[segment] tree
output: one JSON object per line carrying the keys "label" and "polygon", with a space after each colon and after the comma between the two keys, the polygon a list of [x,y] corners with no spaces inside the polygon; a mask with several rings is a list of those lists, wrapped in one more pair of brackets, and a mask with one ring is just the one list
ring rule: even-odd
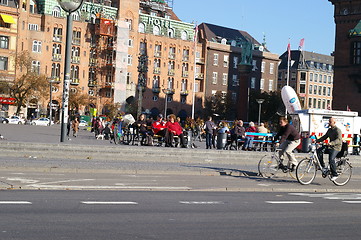
{"label": "tree", "polygon": [[120,115],[120,111],[119,109],[121,108],[121,104],[118,102],[116,103],[114,103],[105,105],[106,111],[107,109],[106,114],[109,119],[114,119],[114,118],[119,116]]}
{"label": "tree", "polygon": [[68,102],[69,110],[71,113],[71,115],[73,115],[77,114],[80,108],[80,106],[84,106],[89,104],[89,100],[90,100],[88,95],[84,93],[82,93],[80,88],[78,87],[74,88],[71,89],[74,89],[70,91],[69,94],[69,98]]}
{"label": "tree", "polygon": [[32,65],[33,59],[27,51],[19,53],[15,58],[15,67],[18,71],[22,75],[18,77],[13,81],[0,81],[0,91],[8,93],[11,97],[15,98],[16,102],[15,104],[17,108],[16,114],[19,115],[22,107],[26,107],[26,104],[32,99],[47,98],[49,93],[49,83],[45,75],[40,75]]}
{"label": "tree", "polygon": [[206,97],[205,102],[205,107],[204,111],[205,115],[204,117],[209,116],[216,116],[220,118],[221,119],[235,119],[236,117],[236,113],[234,100],[232,98],[232,94],[228,93],[224,95],[221,91],[217,91],[214,96]]}

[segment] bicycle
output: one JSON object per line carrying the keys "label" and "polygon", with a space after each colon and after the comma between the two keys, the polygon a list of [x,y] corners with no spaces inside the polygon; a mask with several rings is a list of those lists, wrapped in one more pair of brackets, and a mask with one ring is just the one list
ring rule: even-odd
{"label": "bicycle", "polygon": [[265,178],[273,178],[280,170],[284,173],[289,173],[289,175],[296,180],[295,171],[291,171],[290,166],[283,165],[282,161],[279,157],[279,151],[281,151],[281,149],[275,149],[275,150],[270,156],[270,154],[263,156],[260,160],[258,164],[258,167],[259,175]]}
{"label": "bicycle", "polygon": [[[303,185],[307,185],[311,183],[315,179],[317,170],[321,170],[322,167],[316,152],[317,147],[315,144],[311,144],[311,153],[309,157],[307,157],[300,161],[296,169],[296,177],[299,183]],[[342,186],[348,183],[351,178],[352,174],[352,167],[347,157],[347,143],[344,143],[341,152],[337,155],[335,160],[336,164],[336,170],[338,174],[338,178],[333,181],[331,180],[332,176],[329,166],[327,167],[327,171],[322,171],[322,177],[324,178],[328,177],[334,184],[338,186]],[[346,148],[345,150],[344,144],[346,144]]]}

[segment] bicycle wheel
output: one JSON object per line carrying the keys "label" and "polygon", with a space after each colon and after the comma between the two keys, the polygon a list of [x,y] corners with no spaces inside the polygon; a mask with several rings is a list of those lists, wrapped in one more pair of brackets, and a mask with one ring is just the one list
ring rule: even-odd
{"label": "bicycle wheel", "polygon": [[305,185],[310,184],[314,179],[316,175],[316,171],[317,171],[316,167],[313,161],[313,159],[308,158],[304,158],[306,159],[301,160],[297,166],[296,171],[296,176],[297,180],[300,184]]}
{"label": "bicycle wheel", "polygon": [[271,178],[275,176],[279,168],[278,166],[279,164],[275,156],[273,155],[264,155],[266,156],[262,157],[258,164],[258,170],[260,175],[265,178]]}
{"label": "bicycle wheel", "polygon": [[[334,184],[338,186],[342,186],[348,183],[351,178],[352,172],[352,167],[349,162],[348,162],[345,160],[340,160],[340,161],[336,163],[336,170],[338,174],[339,175],[337,179],[333,181]],[[329,175],[330,178],[333,176]]]}

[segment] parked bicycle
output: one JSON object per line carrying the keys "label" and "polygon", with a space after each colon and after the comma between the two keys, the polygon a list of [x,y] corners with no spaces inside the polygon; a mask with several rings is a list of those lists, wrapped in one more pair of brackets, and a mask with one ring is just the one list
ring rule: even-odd
{"label": "parked bicycle", "polygon": [[[311,183],[315,179],[317,170],[321,170],[322,168],[316,151],[317,147],[315,144],[311,144],[310,148],[311,152],[310,156],[300,161],[296,169],[296,177],[299,183],[306,185]],[[347,143],[343,143],[346,144],[346,150],[344,146],[341,151],[336,157],[335,161],[336,163],[336,170],[338,174],[338,178],[333,181],[331,180],[332,176],[331,173],[329,165],[326,170],[322,171],[322,177],[324,178],[328,177],[334,184],[338,186],[342,186],[348,183],[351,178],[352,174],[352,167],[347,157]]]}
{"label": "parked bicycle", "polygon": [[296,171],[291,171],[290,166],[288,165],[283,165],[282,161],[279,157],[279,151],[282,149],[275,149],[275,151],[266,155],[262,157],[258,164],[258,168],[259,174],[260,175],[265,178],[272,178],[277,175],[276,174],[280,172],[287,173],[293,178],[296,179],[295,172]]}

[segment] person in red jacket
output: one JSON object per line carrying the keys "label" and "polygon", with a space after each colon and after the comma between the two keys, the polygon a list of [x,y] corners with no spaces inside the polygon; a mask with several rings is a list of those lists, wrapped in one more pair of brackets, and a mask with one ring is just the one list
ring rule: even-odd
{"label": "person in red jacket", "polygon": [[160,113],[157,117],[157,121],[154,121],[152,124],[152,128],[155,136],[156,135],[161,136],[161,137],[165,137],[167,129],[166,128],[166,123],[167,122],[163,121],[163,115],[161,114]]}
{"label": "person in red jacket", "polygon": [[185,144],[184,143],[184,139],[183,130],[179,123],[174,120],[176,120],[176,116],[174,114],[170,114],[168,118],[169,118],[165,126],[167,129],[165,139],[166,145],[164,146],[169,147],[173,147],[172,142],[173,142],[173,138],[174,136],[178,136],[182,148],[186,148]]}
{"label": "person in red jacket", "polygon": [[[242,149],[248,151],[246,150],[251,151],[253,150],[253,144],[254,136],[250,135],[247,135],[245,138],[245,140],[244,145]],[[249,126],[246,130],[246,132],[255,132],[256,134],[257,130],[254,123],[250,121]]]}

